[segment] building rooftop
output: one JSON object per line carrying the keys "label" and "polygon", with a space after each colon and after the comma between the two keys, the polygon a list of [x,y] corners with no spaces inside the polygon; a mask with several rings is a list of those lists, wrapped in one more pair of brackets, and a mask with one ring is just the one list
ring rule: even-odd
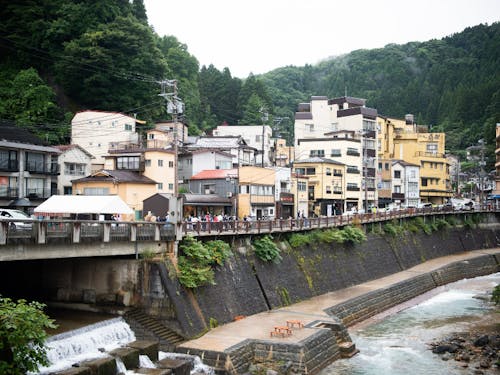
{"label": "building rooftop", "polygon": [[72,182],[103,181],[112,181],[115,183],[126,183],[153,184],[157,183],[153,180],[136,172],[123,170],[103,170],[105,169],[98,171],[89,176],[78,179],[72,180]]}
{"label": "building rooftop", "polygon": [[219,179],[224,179],[229,177],[236,178],[238,177],[238,169],[217,169],[215,170],[203,170],[200,172],[194,175],[189,179],[194,180],[198,180]]}

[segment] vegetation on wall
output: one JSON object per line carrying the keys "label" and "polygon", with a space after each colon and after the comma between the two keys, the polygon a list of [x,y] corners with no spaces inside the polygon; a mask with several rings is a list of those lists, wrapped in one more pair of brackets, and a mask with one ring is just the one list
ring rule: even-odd
{"label": "vegetation on wall", "polygon": [[222,266],[227,258],[232,255],[229,244],[219,240],[211,241],[204,243],[190,236],[186,236],[179,244],[180,255],[178,261],[178,279],[181,284],[188,288],[196,288],[200,286],[214,284],[214,266],[218,265]]}
{"label": "vegetation on wall", "polygon": [[362,229],[350,226],[347,226],[342,229],[335,228],[323,230],[316,230],[304,233],[294,233],[289,237],[288,242],[292,248],[298,248],[307,245],[311,245],[317,243],[332,243],[334,242],[340,244],[358,244],[366,241],[366,235]]}
{"label": "vegetation on wall", "polygon": [[253,241],[252,243],[256,256],[263,261],[267,262],[271,262],[278,263],[282,258],[280,254],[280,250],[270,235],[265,235]]}

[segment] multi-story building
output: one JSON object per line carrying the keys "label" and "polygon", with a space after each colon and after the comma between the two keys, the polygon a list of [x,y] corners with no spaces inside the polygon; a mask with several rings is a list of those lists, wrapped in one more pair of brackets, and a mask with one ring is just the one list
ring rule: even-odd
{"label": "multi-story building", "polygon": [[57,158],[60,152],[57,148],[47,146],[44,142],[26,130],[15,126],[9,123],[1,122],[0,127],[0,205],[6,207],[34,207],[50,196],[57,193],[57,181],[56,177],[59,173],[59,167],[57,163]]}
{"label": "multi-story building", "polygon": [[295,150],[293,146],[287,146],[286,140],[278,137],[275,141],[275,145],[272,154],[271,161],[274,165],[278,167],[282,167],[289,166],[294,157]]}
{"label": "multi-story building", "polygon": [[255,165],[262,167],[268,167],[272,165],[270,158],[273,144],[272,139],[272,128],[267,125],[220,125],[212,131],[214,136],[241,136],[245,141],[248,146],[252,147],[256,150],[255,155]]}
{"label": "multi-story building", "polygon": [[77,113],[73,118],[71,124],[71,144],[77,144],[95,157],[92,161],[92,171],[96,171],[100,169],[104,168],[104,160],[110,148],[110,144],[114,142],[139,143],[139,136],[136,130],[136,125],[145,123],[125,114],[114,112],[91,111],[89,110]]}
{"label": "multi-story building", "polygon": [[233,157],[231,154],[214,149],[198,149],[200,150],[187,151],[183,152],[178,155],[178,172],[179,186],[189,188],[189,179],[193,176],[204,170],[223,170],[232,169],[233,165],[232,161]]}
{"label": "multi-story building", "polygon": [[496,146],[495,153],[496,157],[495,166],[495,189],[493,193],[493,198],[495,201],[496,207],[500,206],[499,205],[500,199],[500,123],[496,123]]}
{"label": "multi-story building", "polygon": [[[346,165],[328,158],[318,157],[314,157],[306,159],[300,160],[295,160],[293,166],[295,174],[308,177],[308,198],[309,206],[307,211],[302,212],[308,216],[316,215],[331,216],[358,206],[359,202],[359,193],[360,187],[347,183],[345,178],[346,172]],[[357,194],[355,198],[348,198],[347,192],[354,192]]]}
{"label": "multi-story building", "polygon": [[[326,157],[346,164],[351,175],[357,174],[358,181],[348,182],[351,190],[358,189],[358,198],[356,203],[346,199],[346,206],[360,208],[364,207],[377,206],[378,200],[376,185],[377,142],[376,110],[365,106],[365,100],[351,97],[342,97],[330,99],[324,96],[312,96],[310,103],[300,103],[295,118],[295,161],[313,156]],[[350,157],[356,154],[356,161],[342,159],[347,156],[347,152],[338,156],[331,156],[326,153],[331,152],[335,155],[339,155],[338,148],[327,144],[335,138],[346,138],[352,141],[357,140],[358,146],[349,146]],[[312,148],[318,140],[324,141],[323,147]],[[305,147],[309,144],[313,146]]]}
{"label": "multi-story building", "polygon": [[[188,139],[188,125],[181,121],[163,121],[155,124],[155,128],[147,131],[147,137],[148,147],[153,148],[151,147],[170,147],[173,145],[175,140],[177,139],[178,145],[182,145],[186,143]],[[152,146],[154,142],[156,145]]]}
{"label": "multi-story building", "polygon": [[408,163],[401,160],[392,161],[392,203],[398,206],[411,207],[418,207],[420,202],[419,193],[419,184],[420,178],[419,174],[420,166],[415,164]]}
{"label": "multi-story building", "polygon": [[295,213],[294,209],[295,203],[294,195],[292,189],[291,169],[283,167],[273,167],[276,173],[275,186],[275,193],[276,209],[275,214],[276,218],[285,218],[293,217]]}
{"label": "multi-story building", "polygon": [[72,195],[72,180],[86,176],[91,175],[91,161],[93,156],[77,144],[71,144],[69,145],[59,145],[55,146],[61,153],[58,158],[60,173],[57,179],[57,194],[68,195]]}
{"label": "multi-story building", "polygon": [[309,206],[308,201],[308,183],[309,177],[304,175],[297,174],[292,172],[291,176],[292,180],[292,192],[294,196],[294,215],[291,215],[291,217],[297,217],[298,212],[308,213]]}
{"label": "multi-story building", "polygon": [[274,191],[275,187],[276,173],[273,169],[250,166],[239,167],[238,173],[239,183],[238,207],[239,218],[247,216],[253,219],[271,218],[275,218],[275,195]]}
{"label": "multi-story building", "polygon": [[216,149],[228,153],[232,155],[232,160],[233,168],[236,168],[240,166],[250,166],[255,165],[255,157],[257,150],[246,143],[242,136],[201,136],[197,137],[189,137],[188,142],[185,146],[184,150],[190,152],[203,149],[209,149],[211,150]]}
{"label": "multi-story building", "polygon": [[436,204],[443,204],[452,196],[452,192],[449,171],[449,167],[444,153],[445,149],[445,133],[429,133],[427,127],[415,123],[412,115],[407,115],[404,120],[385,117],[378,117],[377,121],[379,129],[379,158],[387,160],[402,160],[406,162],[420,166],[420,177],[419,188],[421,201]]}

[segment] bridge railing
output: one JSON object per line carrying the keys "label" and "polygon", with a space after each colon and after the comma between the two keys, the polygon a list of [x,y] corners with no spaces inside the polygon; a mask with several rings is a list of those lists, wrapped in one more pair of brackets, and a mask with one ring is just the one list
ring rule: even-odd
{"label": "bridge railing", "polygon": [[[131,222],[64,220],[58,219],[48,220],[0,218],[0,245],[19,244],[30,244],[47,245],[59,243],[124,242],[151,241],[170,241],[175,239],[175,229],[173,223],[157,222]],[[498,212],[494,207],[486,206],[473,211],[467,210],[456,211],[451,208],[434,208],[408,209],[396,211],[331,216],[309,218],[242,221],[237,220],[217,222],[190,222],[186,221],[180,224],[180,230],[183,236],[189,235],[199,237],[203,236],[289,232],[326,228],[332,228],[348,225],[387,221],[401,218],[434,215],[458,214],[474,212]]]}

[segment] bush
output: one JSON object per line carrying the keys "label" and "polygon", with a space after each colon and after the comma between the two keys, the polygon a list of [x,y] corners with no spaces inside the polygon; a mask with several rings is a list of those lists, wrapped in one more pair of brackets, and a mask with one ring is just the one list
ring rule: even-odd
{"label": "bush", "polygon": [[222,266],[227,258],[229,258],[232,254],[231,249],[229,244],[223,241],[219,240],[215,240],[211,241],[207,241],[204,245],[208,250],[210,254],[211,262],[212,264],[215,263]]}
{"label": "bush", "polygon": [[270,261],[277,263],[282,259],[279,248],[277,246],[272,240],[271,236],[267,235],[254,241],[253,245],[256,256],[263,261],[269,262]]}
{"label": "bush", "polygon": [[363,242],[366,241],[366,236],[362,229],[357,228],[349,226],[345,226],[341,232],[341,234],[344,243],[349,243],[358,244]]}
{"label": "bush", "polygon": [[492,302],[493,302],[498,305],[499,303],[500,305],[500,285],[497,285],[494,289],[492,293],[492,299],[491,297]]}
{"label": "bush", "polygon": [[178,276],[179,282],[184,286],[188,288],[196,288],[203,285],[215,285],[214,276],[214,272],[210,266],[211,265],[206,265],[196,264],[189,260],[189,258],[180,255],[178,262],[178,267],[179,271]]}
{"label": "bush", "polygon": [[0,297],[0,373],[7,375],[20,375],[29,372],[37,372],[40,365],[48,365],[47,353],[44,344],[47,337],[46,328],[56,328],[54,321],[48,318],[43,311],[44,305],[37,302],[28,302],[24,300],[19,300],[15,302],[8,298]]}
{"label": "bush", "polygon": [[288,241],[291,247],[294,248],[303,247],[301,246],[309,245],[311,242],[311,238],[309,235],[294,233],[289,237]]}
{"label": "bush", "polygon": [[441,219],[437,219],[435,222],[436,227],[440,230],[443,229],[447,230],[448,229],[452,226],[451,225],[447,220]]}
{"label": "bush", "polygon": [[339,243],[343,243],[345,240],[341,230],[335,229],[329,229],[325,230],[315,231],[315,235],[314,237],[319,241],[325,243],[330,243],[334,242]]}
{"label": "bush", "polygon": [[393,237],[395,237],[401,235],[403,232],[404,231],[402,227],[400,227],[397,223],[391,222],[387,222],[383,227],[383,232]]}

